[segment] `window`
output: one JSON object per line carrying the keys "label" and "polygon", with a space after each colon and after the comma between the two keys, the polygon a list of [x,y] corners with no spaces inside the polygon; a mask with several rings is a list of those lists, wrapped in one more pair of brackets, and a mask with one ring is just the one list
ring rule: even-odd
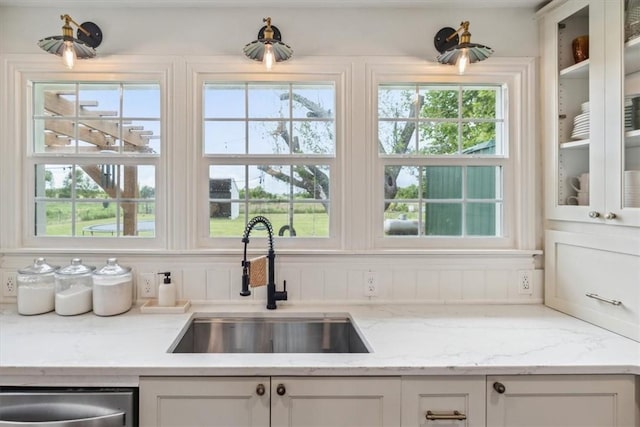
{"label": "window", "polygon": [[376,226],[383,240],[400,240],[407,243],[407,238],[420,239],[428,245],[428,241],[448,239],[501,239],[508,233],[504,219],[505,201],[505,181],[510,173],[508,152],[507,111],[507,85],[500,83],[406,83],[384,82],[377,85],[377,122],[378,158],[381,172],[380,205],[382,213]]}
{"label": "window", "polygon": [[277,236],[288,240],[315,239],[328,239],[332,233],[334,172],[336,165],[336,84],[330,81],[218,82],[205,80],[202,87],[203,105],[202,140],[203,160],[207,173],[207,218],[206,225],[210,239],[235,238],[241,236],[248,220],[257,215],[263,215],[270,220]]}
{"label": "window", "polygon": [[32,174],[33,237],[115,238],[154,238],[156,234],[156,177],[161,148],[161,92],[159,83],[139,82],[72,82],[38,81],[32,83],[32,143],[27,156],[28,164],[26,174]]}

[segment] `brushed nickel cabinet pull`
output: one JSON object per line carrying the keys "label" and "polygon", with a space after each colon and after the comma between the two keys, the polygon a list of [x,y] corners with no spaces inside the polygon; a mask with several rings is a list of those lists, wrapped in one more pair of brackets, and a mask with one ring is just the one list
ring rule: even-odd
{"label": "brushed nickel cabinet pull", "polygon": [[589,215],[590,218],[598,218],[600,215],[600,213],[596,211],[590,211],[588,215]]}
{"label": "brushed nickel cabinet pull", "polygon": [[586,293],[585,295],[590,298],[591,298],[617,306],[618,306],[622,305],[622,301],[612,299],[608,299],[600,296],[598,294],[592,293]]}
{"label": "brushed nickel cabinet pull", "polygon": [[452,411],[432,411],[428,410],[426,414],[426,419],[431,421],[442,420],[466,420],[467,418],[466,414],[460,412],[456,410]]}
{"label": "brushed nickel cabinet pull", "polygon": [[617,218],[617,215],[615,213],[609,212],[605,215],[605,219],[607,219],[608,220]]}

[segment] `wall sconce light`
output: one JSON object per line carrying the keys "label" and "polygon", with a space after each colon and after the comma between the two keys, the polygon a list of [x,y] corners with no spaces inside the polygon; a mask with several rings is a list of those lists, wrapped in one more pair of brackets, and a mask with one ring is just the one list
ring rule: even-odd
{"label": "wall sconce light", "polygon": [[[463,74],[468,64],[481,61],[489,57],[494,51],[489,47],[479,44],[471,43],[470,39],[471,35],[469,31],[469,21],[463,21],[457,31],[450,27],[444,27],[437,32],[434,38],[434,44],[440,55],[436,58],[439,63],[458,66],[459,74]],[[460,37],[457,35],[462,31]]]}
{"label": "wall sconce light", "polygon": [[277,27],[271,25],[271,17],[263,18],[263,22],[266,22],[266,26],[262,27],[258,34],[257,39],[244,46],[243,51],[247,57],[254,60],[263,62],[267,70],[271,70],[274,62],[281,62],[290,59],[293,53],[293,49],[288,45],[281,41],[281,34]]}
{"label": "wall sconce light", "polygon": [[[95,24],[91,22],[86,22],[80,25],[76,22],[68,15],[64,14],[59,17],[65,22],[62,28],[62,36],[53,36],[42,39],[38,42],[38,46],[47,52],[61,56],[66,67],[72,70],[76,59],[81,59],[92,58],[96,56],[95,48],[101,44],[102,38],[102,33],[99,27]],[[73,23],[77,28],[77,38],[73,38],[73,30],[70,23]]]}

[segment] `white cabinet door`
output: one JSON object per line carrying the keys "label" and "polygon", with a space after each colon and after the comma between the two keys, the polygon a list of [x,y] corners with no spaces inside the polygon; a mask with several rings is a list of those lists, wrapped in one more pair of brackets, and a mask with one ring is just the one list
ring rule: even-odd
{"label": "white cabinet door", "polygon": [[640,342],[640,263],[640,239],[582,233],[574,233],[559,231],[546,231],[545,236],[546,245],[545,258],[545,302],[548,306],[592,323]]}
{"label": "white cabinet door", "polygon": [[552,375],[533,376],[487,376],[487,425],[493,427],[636,427],[638,422],[634,399],[634,376],[602,376],[594,375],[574,376]]}
{"label": "white cabinet door", "polygon": [[360,377],[330,378],[322,377],[316,378],[272,377],[272,427],[397,427],[400,423],[400,378]]}
{"label": "white cabinet door", "polygon": [[422,427],[426,426],[441,427],[485,427],[485,376],[446,377],[430,376],[428,377],[403,377],[402,382],[402,427]]}
{"label": "white cabinet door", "polygon": [[140,403],[140,426],[177,427],[237,427],[269,426],[270,381],[269,377],[227,378],[216,378],[212,377],[194,378],[146,377],[140,379],[139,399]]}

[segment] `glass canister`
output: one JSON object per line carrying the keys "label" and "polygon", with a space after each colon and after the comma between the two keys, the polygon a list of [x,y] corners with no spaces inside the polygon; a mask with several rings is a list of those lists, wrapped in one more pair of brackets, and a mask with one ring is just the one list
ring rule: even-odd
{"label": "glass canister", "polygon": [[93,310],[95,314],[102,316],[110,316],[120,314],[127,311],[131,308],[133,300],[133,289],[131,268],[118,265],[116,258],[109,258],[105,266],[98,269],[93,272]]}
{"label": "glass canister", "polygon": [[41,257],[34,260],[34,264],[18,270],[18,274],[16,279],[17,285],[17,303],[18,313],[25,315],[35,315],[49,312],[54,310],[55,294],[55,272],[59,267],[46,264],[46,259]]}
{"label": "glass canister", "polygon": [[83,265],[82,260],[78,258],[73,258],[70,265],[58,269],[55,273],[55,310],[58,315],[75,315],[85,313],[92,310],[92,302],[93,272],[96,267]]}

